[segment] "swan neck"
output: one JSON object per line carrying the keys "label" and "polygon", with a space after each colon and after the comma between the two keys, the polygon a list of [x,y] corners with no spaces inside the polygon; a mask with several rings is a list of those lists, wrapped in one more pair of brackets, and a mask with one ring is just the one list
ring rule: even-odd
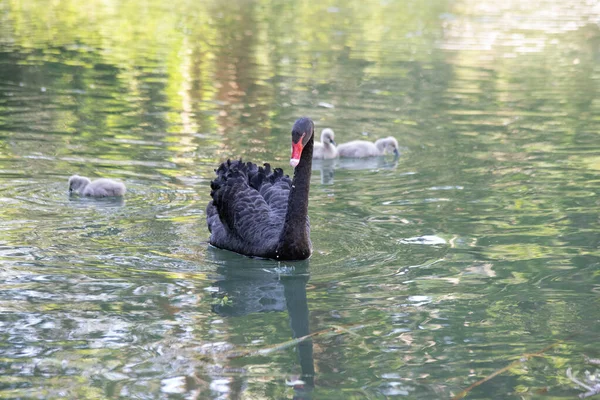
{"label": "swan neck", "polygon": [[303,149],[299,164],[295,167],[292,183],[292,187],[289,196],[285,221],[280,242],[280,249],[287,253],[291,251],[300,253],[296,255],[297,259],[309,258],[310,252],[310,245],[309,230],[307,221],[309,192],[312,167],[312,161],[314,142],[314,134]]}

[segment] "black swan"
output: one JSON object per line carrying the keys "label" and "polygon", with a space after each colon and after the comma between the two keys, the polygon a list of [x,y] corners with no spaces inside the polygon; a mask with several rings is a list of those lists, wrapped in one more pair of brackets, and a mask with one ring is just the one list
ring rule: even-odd
{"label": "black swan", "polygon": [[245,255],[280,260],[305,260],[311,255],[310,229],[308,217],[308,201],[314,140],[314,124],[310,118],[299,118],[292,128],[292,151],[290,163],[294,169],[293,181],[279,167],[272,170],[269,164],[260,167],[250,162],[245,163],[240,160],[223,162],[216,171],[217,178],[211,182],[211,200],[206,209],[208,227],[211,234],[209,241],[211,245]]}
{"label": "black swan", "polygon": [[338,152],[340,157],[357,158],[383,156],[388,150],[393,152],[395,156],[399,156],[398,142],[394,137],[390,136],[388,137],[379,139],[374,143],[363,140],[357,140],[342,144],[337,147]]}
{"label": "black swan", "polygon": [[334,140],[334,132],[331,128],[327,128],[322,130],[321,137],[321,142],[315,142],[314,147],[313,155],[313,159],[333,159],[338,157],[338,152],[336,148],[336,144]]}
{"label": "black swan", "polygon": [[75,192],[82,196],[95,197],[123,196],[126,192],[126,188],[124,184],[113,180],[104,178],[95,180],[92,182],[89,178],[76,175],[74,175],[69,178],[69,192],[71,193]]}

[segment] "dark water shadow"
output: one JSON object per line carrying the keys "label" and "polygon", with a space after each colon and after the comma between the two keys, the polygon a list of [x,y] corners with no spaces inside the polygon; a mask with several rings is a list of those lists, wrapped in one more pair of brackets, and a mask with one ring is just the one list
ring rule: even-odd
{"label": "dark water shadow", "polygon": [[395,156],[392,158],[382,156],[378,157],[358,158],[341,158],[326,160],[314,160],[312,165],[314,173],[319,172],[321,179],[321,184],[328,185],[334,184],[335,171],[340,169],[349,170],[366,170],[387,169],[391,170],[396,168],[398,164],[399,156]]}
{"label": "dark water shadow", "polygon": [[[309,312],[306,292],[306,288],[309,278],[309,261],[289,262],[279,262],[270,260],[250,258],[209,246],[206,258],[218,264],[217,271],[221,277],[212,285],[219,289],[214,295],[216,299],[227,293],[228,302],[212,304],[212,312],[224,317],[238,317],[256,313],[275,312],[288,312],[292,336],[294,339],[310,334],[309,323]],[[315,371],[313,357],[313,341],[309,339],[297,344],[298,359],[301,371],[300,383],[294,385],[294,399],[306,399],[312,397]]]}

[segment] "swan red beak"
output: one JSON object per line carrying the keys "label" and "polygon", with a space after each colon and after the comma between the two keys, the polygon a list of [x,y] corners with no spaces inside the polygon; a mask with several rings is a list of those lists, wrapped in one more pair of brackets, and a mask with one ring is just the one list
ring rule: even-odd
{"label": "swan red beak", "polygon": [[299,164],[302,151],[304,146],[303,141],[303,139],[305,135],[305,133],[304,133],[297,143],[292,143],[292,153],[290,161],[290,165],[294,168]]}

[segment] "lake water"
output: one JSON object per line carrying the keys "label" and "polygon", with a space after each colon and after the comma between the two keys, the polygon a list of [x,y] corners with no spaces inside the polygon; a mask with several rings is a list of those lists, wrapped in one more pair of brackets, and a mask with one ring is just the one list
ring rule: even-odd
{"label": "lake water", "polygon": [[[544,0],[312,1],[250,0],[220,1],[0,0],[0,398],[347,399],[402,397],[413,399],[448,399],[505,366],[508,370],[469,390],[467,399],[573,399],[582,391],[566,377],[567,367],[579,375],[596,370],[584,357],[600,358],[600,4],[589,0],[557,1]],[[314,254],[306,263],[281,263],[251,259],[209,247],[205,215],[214,167],[230,156],[271,163],[290,173],[290,128],[297,116],[310,115],[318,129],[334,128],[337,142],[393,135],[401,143],[401,158],[315,163],[309,200]],[[69,198],[66,179],[72,174],[120,179],[129,186],[123,201]],[[312,340],[292,341],[313,332]]]}

